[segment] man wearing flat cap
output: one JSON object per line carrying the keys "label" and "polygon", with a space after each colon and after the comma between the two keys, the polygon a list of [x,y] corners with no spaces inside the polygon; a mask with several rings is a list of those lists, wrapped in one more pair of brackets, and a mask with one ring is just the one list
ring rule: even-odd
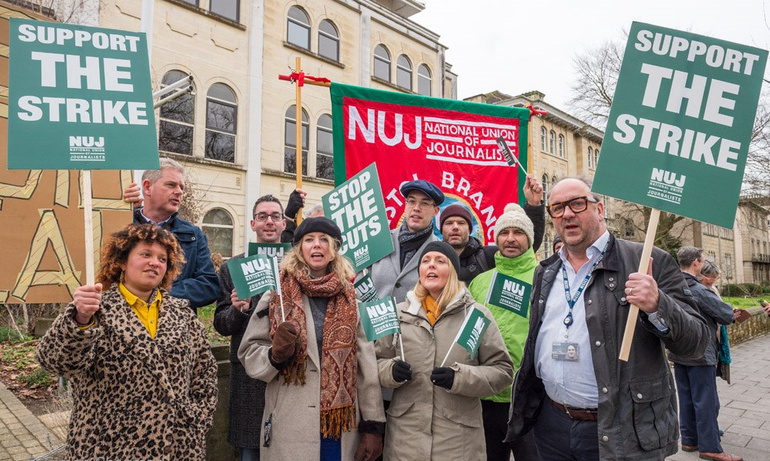
{"label": "man wearing flat cap", "polygon": [[401,226],[391,231],[395,251],[388,256],[375,263],[371,268],[371,277],[379,297],[394,296],[397,303],[405,301],[407,292],[415,287],[418,279],[418,256],[428,243],[438,240],[434,233],[434,217],[438,214],[439,206],[444,200],[444,194],[436,185],[424,180],[415,180],[401,184],[400,191],[406,202],[403,222]]}

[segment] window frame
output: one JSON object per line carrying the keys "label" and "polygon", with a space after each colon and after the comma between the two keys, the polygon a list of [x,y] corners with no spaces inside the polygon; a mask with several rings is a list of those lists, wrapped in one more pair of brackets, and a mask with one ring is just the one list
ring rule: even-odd
{"label": "window frame", "polygon": [[[340,43],[339,30],[333,22],[327,19],[324,19],[319,23],[317,37],[318,55],[336,62],[340,62]],[[335,50],[335,56],[328,56],[322,52],[322,44],[326,41],[334,44]],[[329,32],[322,30],[322,27],[327,24],[335,31],[333,36]]]}
{"label": "window frame", "polygon": [[[233,246],[235,234],[235,228],[233,215],[229,211],[222,207],[214,207],[207,211],[202,218],[200,227],[206,236],[212,252],[217,252],[224,258],[229,258],[233,256]],[[213,232],[211,234],[206,230],[211,229],[215,232],[222,230],[229,230],[230,237],[229,248],[229,255],[225,254],[215,247],[219,243]],[[222,212],[230,220],[230,224],[220,224],[206,221],[206,218],[215,212]]]}
{"label": "window frame", "polygon": [[[383,44],[379,44],[374,48],[373,59],[374,59],[373,66],[373,76],[384,81],[391,82],[392,66],[391,54],[387,47]],[[387,78],[384,77],[378,74],[378,61],[380,64],[380,66],[386,66],[388,73]],[[378,50],[384,51],[385,56],[378,55]]]}
{"label": "window frame", "polygon": [[[426,63],[422,63],[418,66],[417,75],[417,94],[425,96],[432,96],[432,73],[429,67]],[[427,81],[427,93],[423,92],[422,86]],[[427,74],[422,73],[423,69]]]}
{"label": "window frame", "polygon": [[[294,46],[310,51],[311,49],[311,32],[312,26],[309,14],[302,8],[296,5],[294,5],[289,8],[287,15],[287,21],[286,42]],[[307,46],[295,42],[291,40],[292,36],[292,26],[295,26],[294,32],[299,32],[301,29],[305,31],[305,37],[307,41]],[[292,12],[296,12],[294,11],[301,13],[307,22],[303,23],[297,18],[292,17]]]}
{"label": "window frame", "polygon": [[[412,63],[408,56],[404,54],[398,56],[396,63],[396,86],[411,92],[413,87],[413,70]],[[402,76],[406,81],[407,85],[402,85]],[[401,64],[403,60],[405,64]]]}
{"label": "window frame", "polygon": [[[195,149],[195,111],[197,93],[194,81],[190,83],[193,89],[188,93],[181,96],[160,106],[158,114],[159,123],[158,132],[158,147],[161,152],[171,153],[193,157]],[[189,143],[186,143],[190,152],[183,152],[179,150],[173,150],[165,148],[162,144],[165,131],[164,127],[174,127],[190,133],[184,137],[189,138]],[[173,69],[166,72],[161,80],[161,88],[164,88],[190,75],[180,69]],[[184,113],[185,120],[175,119],[164,115],[164,109],[168,109],[172,107],[183,107],[183,105],[189,105],[189,112]]]}
{"label": "window frame", "polygon": [[[293,149],[292,158],[296,164],[296,146],[286,143],[289,139],[296,144],[296,104],[291,104],[284,113],[284,158],[282,170],[289,174],[296,174],[296,165],[294,171],[287,171],[287,161],[288,149]],[[309,143],[310,126],[308,113],[303,106],[302,111],[302,147],[302,167],[301,174],[307,177],[308,167]],[[290,122],[292,126],[289,132],[289,126]]]}

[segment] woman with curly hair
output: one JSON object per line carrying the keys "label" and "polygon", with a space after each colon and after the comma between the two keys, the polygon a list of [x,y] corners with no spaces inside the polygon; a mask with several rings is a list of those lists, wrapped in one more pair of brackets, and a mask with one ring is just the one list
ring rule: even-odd
{"label": "woman with curly hair", "polygon": [[349,261],[339,254],[342,233],[334,222],[324,217],[306,218],[295,231],[292,250],[284,256],[280,272],[281,296],[275,296],[270,292],[262,297],[242,339],[238,355],[248,375],[267,383],[263,421],[263,445],[260,452],[262,461],[295,459],[306,460],[339,461],[343,460],[372,461],[380,455],[385,422],[373,343],[367,341],[359,320],[354,287],[351,281],[355,274]]}
{"label": "woman with curly hair", "polygon": [[188,301],[170,296],[167,290],[184,265],[184,255],[174,235],[158,226],[146,224],[129,226],[111,236],[102,249],[102,262],[96,285],[78,287],[73,300],[58,317],[37,347],[37,357],[42,367],[71,379],[74,403],[67,438],[68,459],[106,459],[205,460],[205,435],[211,426],[217,398],[216,364],[204,328],[188,305]]}

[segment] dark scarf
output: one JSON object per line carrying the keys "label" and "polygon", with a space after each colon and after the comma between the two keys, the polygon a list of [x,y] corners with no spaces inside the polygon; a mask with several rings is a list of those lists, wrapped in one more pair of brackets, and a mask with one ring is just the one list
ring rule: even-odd
{"label": "dark scarf", "polygon": [[416,232],[410,232],[405,221],[400,228],[398,238],[400,249],[400,268],[403,269],[408,263],[422,245],[430,236],[433,232],[434,224],[432,220],[427,228]]}
{"label": "dark scarf", "polygon": [[[324,437],[339,439],[343,431],[348,431],[356,427],[357,334],[357,307],[354,288],[347,289],[336,273],[331,273],[319,278],[312,279],[307,273],[289,274],[285,269],[280,272],[280,280],[284,303],[284,309],[287,322],[292,322],[297,329],[299,341],[294,358],[290,364],[281,371],[285,384],[291,383],[304,385],[307,361],[307,323],[303,306],[302,295],[312,298],[329,298],[324,321],[321,357],[321,376],[329,378],[322,381],[320,401],[321,405],[321,431]],[[273,338],[277,327],[281,320],[281,310],[279,296],[273,296],[270,302],[269,314],[271,323],[270,337]]]}

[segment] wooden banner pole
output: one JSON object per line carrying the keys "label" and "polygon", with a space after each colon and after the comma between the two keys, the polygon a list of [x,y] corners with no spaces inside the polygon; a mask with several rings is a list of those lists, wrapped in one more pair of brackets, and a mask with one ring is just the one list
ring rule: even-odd
{"label": "wooden banner pole", "polygon": [[[295,115],[296,137],[295,151],[296,157],[296,164],[295,168],[296,176],[296,189],[302,189],[302,168],[303,164],[302,159],[302,117],[301,94],[301,86],[298,81],[295,85],[296,103],[295,107],[296,109]],[[295,60],[296,72],[301,74],[301,58],[296,56]],[[295,221],[298,226],[302,220],[302,208],[297,213]]]}
{"label": "wooden banner pole", "polygon": [[[639,273],[646,274],[649,268],[651,253],[654,246],[654,242],[660,215],[660,210],[656,209],[652,209],[650,215],[647,231],[638,270]],[[629,311],[620,351],[619,359],[626,362],[628,361],[629,355],[638,317],[639,309],[636,305],[631,305]]]}
{"label": "wooden banner pole", "polygon": [[86,279],[86,285],[93,285],[95,281],[94,254],[93,220],[92,213],[92,191],[91,170],[82,170],[82,192],[84,215],[85,261]]}

